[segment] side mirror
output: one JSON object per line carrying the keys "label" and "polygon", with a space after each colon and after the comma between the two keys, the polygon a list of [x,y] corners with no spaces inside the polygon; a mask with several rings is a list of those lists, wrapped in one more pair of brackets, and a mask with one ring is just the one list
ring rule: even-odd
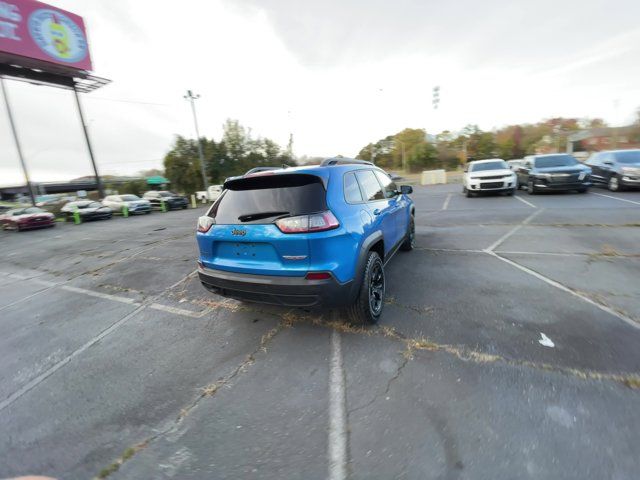
{"label": "side mirror", "polygon": [[614,162],[610,160],[606,160],[602,163],[605,165],[609,166],[613,166],[614,164]]}
{"label": "side mirror", "polygon": [[413,189],[412,186],[408,185],[401,185],[400,188],[400,193],[406,195],[411,194],[413,193]]}

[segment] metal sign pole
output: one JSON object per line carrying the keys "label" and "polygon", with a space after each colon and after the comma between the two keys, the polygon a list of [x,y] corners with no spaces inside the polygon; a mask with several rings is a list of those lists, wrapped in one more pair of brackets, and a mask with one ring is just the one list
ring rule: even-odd
{"label": "metal sign pole", "polygon": [[97,186],[100,198],[104,198],[104,190],[103,185],[98,172],[97,166],[89,137],[88,130],[85,120],[78,92],[74,82],[73,89],[79,115],[83,129],[88,150],[89,154],[92,164],[95,176]]}
{"label": "metal sign pole", "polygon": [[33,187],[31,183],[25,161],[23,155],[13,116],[11,107],[9,101],[8,94],[6,89],[4,76],[0,76],[0,81],[8,115],[10,124],[12,130],[15,143],[27,185],[27,189],[33,206],[36,206],[35,196],[33,191]]}

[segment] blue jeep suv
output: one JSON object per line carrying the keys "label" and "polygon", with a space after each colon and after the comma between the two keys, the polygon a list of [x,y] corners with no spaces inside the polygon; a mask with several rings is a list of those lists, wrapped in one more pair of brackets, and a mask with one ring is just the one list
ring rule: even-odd
{"label": "blue jeep suv", "polygon": [[369,162],[342,158],[333,158],[322,161],[321,165],[270,170],[227,179],[224,184],[224,192],[205,215],[198,219],[197,238],[199,249],[198,271],[200,280],[205,288],[220,295],[242,300],[298,307],[346,307],[351,321],[357,323],[376,323],[384,307],[385,285],[384,266],[398,249],[413,250],[415,231],[414,221],[415,207],[408,194],[412,193],[412,186],[403,186],[399,189],[386,173]]}

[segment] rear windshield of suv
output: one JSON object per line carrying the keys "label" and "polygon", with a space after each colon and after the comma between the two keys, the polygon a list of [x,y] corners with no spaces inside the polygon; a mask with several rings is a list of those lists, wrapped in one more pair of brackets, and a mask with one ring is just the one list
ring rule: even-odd
{"label": "rear windshield of suv", "polygon": [[570,155],[554,155],[550,156],[540,157],[535,158],[535,168],[547,168],[568,166],[572,166],[578,163],[574,157]]}
{"label": "rear windshield of suv", "polygon": [[225,193],[213,207],[209,215],[214,218],[217,224],[237,224],[242,223],[265,224],[271,223],[277,218],[309,214],[326,210],[326,191],[320,178],[312,175],[304,174],[281,174],[260,176],[237,179],[227,183]]}

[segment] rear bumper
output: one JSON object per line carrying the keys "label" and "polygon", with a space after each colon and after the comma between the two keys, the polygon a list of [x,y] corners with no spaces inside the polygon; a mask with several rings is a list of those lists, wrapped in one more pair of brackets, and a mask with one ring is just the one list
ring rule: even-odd
{"label": "rear bumper", "polygon": [[222,296],[247,301],[293,307],[312,307],[316,306],[331,307],[341,306],[350,303],[352,296],[352,281],[340,284],[333,276],[326,280],[308,280],[303,277],[292,277],[245,274],[199,267],[198,274],[201,282],[206,289]]}

